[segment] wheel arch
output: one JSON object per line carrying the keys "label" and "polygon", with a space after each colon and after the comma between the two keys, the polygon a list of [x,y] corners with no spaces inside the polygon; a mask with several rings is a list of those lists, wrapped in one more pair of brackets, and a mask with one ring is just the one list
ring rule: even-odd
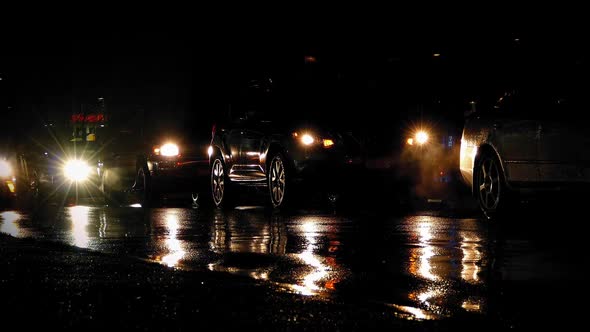
{"label": "wheel arch", "polygon": [[289,156],[287,150],[282,145],[277,142],[275,142],[270,144],[266,152],[265,157],[266,158],[264,162],[265,165],[265,169],[269,169],[268,168],[271,161],[271,157],[278,153],[280,153],[283,157],[287,167],[288,171],[292,170],[295,166],[293,161]]}

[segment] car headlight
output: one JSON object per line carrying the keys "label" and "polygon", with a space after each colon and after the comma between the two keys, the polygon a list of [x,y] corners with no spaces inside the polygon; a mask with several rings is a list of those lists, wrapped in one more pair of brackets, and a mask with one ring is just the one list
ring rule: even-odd
{"label": "car headlight", "polygon": [[429,136],[427,132],[423,130],[418,130],[414,136],[415,137],[411,137],[406,140],[406,144],[411,145],[417,144],[418,145],[423,145],[427,143],[429,139]]}
{"label": "car headlight", "polygon": [[12,168],[8,161],[4,160],[0,160],[0,177],[8,177],[12,176]]}
{"label": "car headlight", "polygon": [[79,182],[85,181],[91,173],[91,169],[87,162],[82,160],[68,160],[64,166],[64,176],[68,179],[72,181]]}
{"label": "car headlight", "polygon": [[179,146],[173,143],[167,143],[157,148],[154,149],[154,153],[157,155],[160,155],[168,157],[177,156],[179,155]]}
{"label": "car headlight", "polygon": [[421,145],[425,144],[428,140],[429,139],[429,135],[424,131],[420,131],[416,133],[416,142],[420,145]]}
{"label": "car headlight", "polygon": [[301,141],[303,144],[308,146],[314,143],[315,141],[314,137],[309,134],[303,134],[301,137]]}
{"label": "car headlight", "polygon": [[302,144],[306,146],[311,146],[315,144],[320,144],[325,148],[331,148],[336,143],[331,139],[323,138],[319,138],[309,133],[306,133],[300,134],[296,132],[294,134],[293,132],[293,137],[298,140]]}

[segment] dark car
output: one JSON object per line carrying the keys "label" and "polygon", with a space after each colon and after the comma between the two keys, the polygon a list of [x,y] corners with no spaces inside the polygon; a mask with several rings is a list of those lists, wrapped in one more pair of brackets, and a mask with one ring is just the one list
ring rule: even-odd
{"label": "dark car", "polygon": [[541,193],[549,194],[554,191],[575,193],[579,189],[584,191],[590,180],[590,140],[583,112],[585,108],[585,91],[578,93],[572,88],[568,88],[565,93],[559,89],[550,89],[546,86],[532,85],[517,89],[510,90],[500,97],[495,106],[472,114],[466,120],[461,141],[460,170],[465,181],[478,201],[481,209],[488,218],[492,218],[503,212],[522,195],[537,195]]}
{"label": "dark car", "polygon": [[182,194],[188,198],[191,193],[195,203],[198,198],[198,194],[207,190],[209,170],[207,150],[210,139],[210,124],[203,125],[206,130],[190,129],[185,126],[180,116],[172,121],[163,120],[154,122],[152,126],[144,122],[150,118],[142,114],[124,114],[118,116],[134,117],[134,121],[111,121],[112,127],[109,140],[103,146],[102,157],[99,163],[98,168],[100,179],[100,186],[107,203],[116,203],[123,200],[122,196],[129,192],[135,193],[143,207],[158,205],[162,196]]}
{"label": "dark car", "polygon": [[235,198],[237,187],[258,187],[267,191],[268,203],[274,207],[282,207],[294,192],[293,188],[303,188],[311,184],[308,194],[331,187],[344,186],[365,167],[365,156],[362,144],[345,125],[326,110],[311,106],[298,104],[294,99],[272,93],[256,84],[254,96],[248,92],[246,98],[235,104],[229,117],[214,128],[210,151],[211,186],[213,202],[217,207],[229,204]]}

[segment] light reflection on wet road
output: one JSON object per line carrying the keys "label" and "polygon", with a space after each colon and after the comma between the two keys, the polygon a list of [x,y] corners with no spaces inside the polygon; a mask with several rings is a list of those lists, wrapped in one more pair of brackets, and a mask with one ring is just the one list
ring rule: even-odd
{"label": "light reflection on wet road", "polygon": [[383,218],[370,218],[338,216],[327,213],[309,213],[290,215],[270,212],[253,207],[230,211],[212,210],[201,211],[181,208],[166,208],[146,210],[132,207],[118,208],[75,206],[62,209],[48,209],[33,215],[11,211],[0,212],[0,231],[16,237],[32,237],[63,242],[67,244],[99,251],[128,255],[158,262],[169,267],[188,269],[205,269],[241,275],[269,282],[286,291],[309,295],[378,302],[397,309],[401,317],[425,319],[452,316],[458,313],[485,313],[488,300],[485,295],[489,287],[491,249],[496,240],[489,224],[481,220],[443,217],[430,214]]}

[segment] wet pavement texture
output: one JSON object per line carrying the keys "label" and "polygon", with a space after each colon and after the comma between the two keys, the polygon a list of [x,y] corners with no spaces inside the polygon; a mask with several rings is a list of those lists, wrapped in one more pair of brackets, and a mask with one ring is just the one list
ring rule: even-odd
{"label": "wet pavement texture", "polygon": [[[550,211],[528,206],[507,219],[491,222],[482,218],[477,210],[457,212],[431,205],[429,209],[384,213],[337,213],[331,210],[306,209],[278,212],[255,206],[240,206],[234,209],[166,207],[150,209],[133,206],[81,206],[49,207],[33,212],[5,211],[0,213],[0,232],[19,238],[28,238],[66,245],[136,261],[156,262],[172,275],[179,272],[213,273],[265,285],[275,297],[286,296],[294,303],[294,299],[346,304],[349,311],[368,306],[380,308],[393,320],[470,322],[480,328],[512,328],[572,323],[584,315],[585,309],[571,302],[587,296],[586,287],[584,233],[577,230],[583,220],[574,213],[561,213],[553,207]],[[118,273],[118,267],[112,266],[113,273]]]}

